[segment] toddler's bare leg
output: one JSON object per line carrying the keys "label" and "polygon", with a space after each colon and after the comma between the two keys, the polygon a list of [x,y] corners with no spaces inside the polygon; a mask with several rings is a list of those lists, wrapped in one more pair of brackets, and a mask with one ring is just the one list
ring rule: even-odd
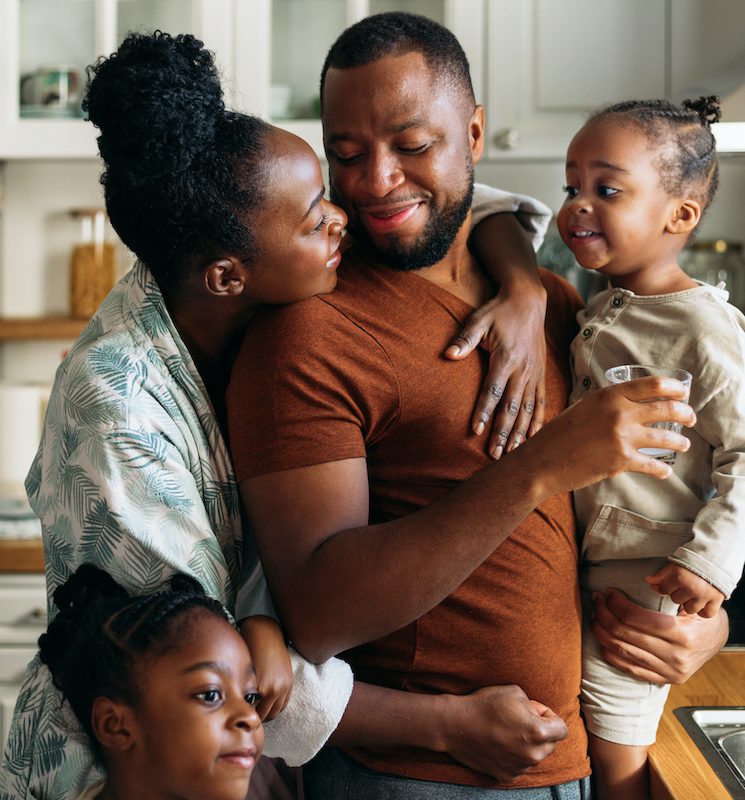
{"label": "toddler's bare leg", "polygon": [[589,733],[589,747],[592,766],[596,800],[650,800],[647,759],[648,747],[623,745],[610,742]]}

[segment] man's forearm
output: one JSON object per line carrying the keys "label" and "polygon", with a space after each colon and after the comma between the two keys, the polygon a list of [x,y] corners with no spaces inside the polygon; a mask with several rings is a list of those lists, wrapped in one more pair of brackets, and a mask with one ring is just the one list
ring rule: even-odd
{"label": "man's forearm", "polygon": [[528,236],[513,213],[500,213],[487,216],[475,226],[469,238],[469,246],[481,265],[498,286],[509,288],[513,283],[533,286],[537,294],[542,294],[545,303],[545,291],[539,277],[535,252]]}
{"label": "man's forearm", "polygon": [[660,477],[668,476],[670,467],[639,452],[639,448],[665,445],[685,451],[690,443],[683,435],[648,426],[655,421],[674,420],[689,425],[696,419],[690,408],[674,401],[649,402],[656,396],[681,397],[684,388],[675,381],[647,379],[598,391],[571,407],[501,461],[491,464],[430,505],[395,521],[368,526],[368,487],[366,470],[362,458],[259,476],[242,484],[243,496],[256,533],[268,578],[283,620],[298,651],[316,663],[356,645],[382,637],[422,616],[460,585],[515,529],[520,522],[549,496],[585,485],[629,469]]}

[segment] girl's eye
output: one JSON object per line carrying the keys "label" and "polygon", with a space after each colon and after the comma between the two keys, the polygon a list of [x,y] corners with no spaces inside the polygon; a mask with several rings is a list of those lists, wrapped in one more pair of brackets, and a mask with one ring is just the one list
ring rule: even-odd
{"label": "girl's eye", "polygon": [[222,698],[222,693],[217,689],[209,689],[196,695],[197,698],[208,704],[214,704],[220,702]]}
{"label": "girl's eye", "polygon": [[611,197],[617,194],[619,190],[605,185],[598,186],[598,192],[599,196],[604,197]]}
{"label": "girl's eye", "polygon": [[566,193],[570,197],[575,197],[578,192],[578,188],[566,185],[562,187],[562,191]]}
{"label": "girl's eye", "polygon": [[245,693],[244,698],[247,703],[253,707],[254,707],[259,703],[262,698],[261,694],[257,692],[250,692],[246,694]]}

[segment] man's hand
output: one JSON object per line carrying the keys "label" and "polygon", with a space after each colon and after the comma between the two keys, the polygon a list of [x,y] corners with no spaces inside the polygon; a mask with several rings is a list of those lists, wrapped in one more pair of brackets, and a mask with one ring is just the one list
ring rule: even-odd
{"label": "man's hand", "polygon": [[725,598],[724,594],[707,581],[684,567],[677,564],[669,563],[664,566],[653,575],[646,577],[647,581],[656,592],[662,595],[667,595],[688,614],[697,614],[706,618],[714,617],[718,612]]}
{"label": "man's hand", "polygon": [[489,421],[494,414],[488,445],[488,453],[497,460],[505,452],[509,452],[542,427],[545,407],[545,370],[546,348],[544,326],[546,302],[546,293],[541,284],[531,282],[529,291],[519,292],[511,291],[505,286],[496,297],[472,313],[459,333],[443,354],[453,360],[463,359],[479,345],[489,353],[489,368],[472,416],[472,428],[478,436],[487,430]]}
{"label": "man's hand", "polygon": [[294,679],[289,655],[281,628],[275,620],[265,616],[253,616],[241,621],[240,632],[249,649],[257,681],[257,686],[261,699],[255,709],[263,722],[273,719],[286,707],[292,688]]}
{"label": "man's hand", "polygon": [[469,768],[485,773],[500,781],[509,781],[535,766],[552,753],[558,742],[566,738],[568,731],[564,721],[545,706],[528,698],[518,686],[495,686],[481,689],[464,696],[442,695],[442,701],[447,704],[442,743],[438,748]]}
{"label": "man's hand", "polygon": [[676,617],[640,607],[618,590],[610,590],[605,595],[598,593],[594,600],[594,616],[592,631],[601,646],[604,658],[612,665],[641,680],[657,684],[682,684],[721,649],[728,636],[728,618],[723,608],[712,618],[683,614]]}
{"label": "man's hand", "polygon": [[533,463],[540,465],[543,496],[574,490],[625,471],[637,472],[663,479],[671,473],[671,467],[663,462],[640,452],[641,448],[667,448],[684,452],[690,448],[690,442],[685,436],[666,429],[649,427],[653,422],[674,421],[689,427],[696,423],[695,412],[683,401],[687,395],[685,387],[676,380],[655,377],[640,379],[600,389],[578,401],[548,423],[513,455],[516,461],[528,456]]}

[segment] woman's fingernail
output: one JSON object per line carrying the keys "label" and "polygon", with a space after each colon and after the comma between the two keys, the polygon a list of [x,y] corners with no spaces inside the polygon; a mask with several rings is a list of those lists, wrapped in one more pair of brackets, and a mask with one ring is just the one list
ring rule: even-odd
{"label": "woman's fingernail", "polygon": [[450,355],[459,355],[461,351],[460,347],[456,345],[452,345],[447,348],[446,353]]}
{"label": "woman's fingernail", "polygon": [[503,454],[503,448],[500,444],[493,449],[492,454],[492,455],[495,460],[499,460],[500,459],[502,454]]}
{"label": "woman's fingernail", "polygon": [[482,422],[478,422],[475,428],[475,432],[478,436],[482,435],[485,429],[485,424]]}

